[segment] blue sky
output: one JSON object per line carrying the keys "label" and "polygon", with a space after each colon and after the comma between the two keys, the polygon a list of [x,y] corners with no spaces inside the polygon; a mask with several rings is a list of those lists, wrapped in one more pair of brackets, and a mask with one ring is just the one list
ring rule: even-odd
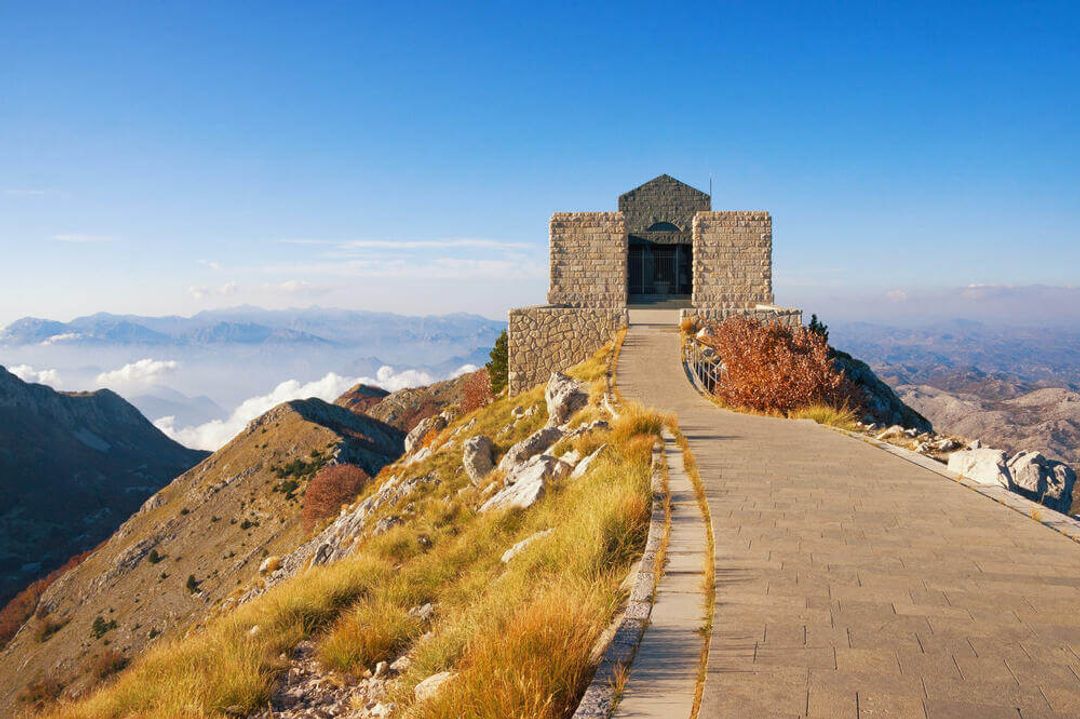
{"label": "blue sky", "polygon": [[314,304],[418,312],[473,311],[500,317],[509,306],[543,302],[547,282],[546,223],[552,210],[613,210],[617,194],[664,172],[707,190],[711,177],[715,209],[769,209],[774,215],[777,300],[834,316],[970,314],[972,297],[1009,297],[1019,320],[1055,316],[1080,303],[1080,6],[1076,3],[657,3],[100,3],[6,2],[0,13],[0,324],[27,314],[65,319],[92,311],[182,313],[245,303],[276,307]]}

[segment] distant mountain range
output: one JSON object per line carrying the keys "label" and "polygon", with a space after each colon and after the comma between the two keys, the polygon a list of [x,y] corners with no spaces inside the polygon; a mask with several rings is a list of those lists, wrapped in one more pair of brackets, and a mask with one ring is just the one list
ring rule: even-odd
{"label": "distant mountain range", "polygon": [[990,445],[1010,451],[1035,450],[1080,467],[1080,332],[1071,329],[999,326],[961,319],[917,328],[890,327],[863,323],[833,325],[830,342],[865,359],[907,404],[931,420],[937,430],[983,440]]}
{"label": "distant mountain range", "polygon": [[16,346],[61,344],[90,345],[135,345],[148,347],[234,345],[372,346],[392,338],[393,342],[439,344],[475,341],[484,345],[504,327],[504,323],[469,314],[415,317],[387,313],[315,308],[288,310],[269,310],[253,307],[239,307],[234,309],[205,311],[190,317],[171,316],[153,317],[99,313],[63,322],[32,317],[19,319],[0,330],[0,344]]}

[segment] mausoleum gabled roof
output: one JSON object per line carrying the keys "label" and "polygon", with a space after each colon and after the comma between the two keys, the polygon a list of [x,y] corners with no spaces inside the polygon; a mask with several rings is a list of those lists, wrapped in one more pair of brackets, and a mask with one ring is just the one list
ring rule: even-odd
{"label": "mausoleum gabled roof", "polygon": [[627,200],[631,200],[633,196],[644,190],[660,190],[665,189],[669,191],[674,190],[683,195],[696,195],[703,199],[711,199],[708,194],[681,181],[667,174],[662,174],[618,196],[620,204]]}

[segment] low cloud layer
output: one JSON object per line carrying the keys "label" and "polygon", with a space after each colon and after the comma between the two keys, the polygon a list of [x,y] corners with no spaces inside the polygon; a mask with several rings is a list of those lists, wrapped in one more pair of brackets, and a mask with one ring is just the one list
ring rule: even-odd
{"label": "low cloud layer", "polygon": [[[242,431],[249,422],[281,403],[297,399],[318,398],[330,403],[351,387],[359,383],[377,385],[389,391],[429,384],[439,379],[424,371],[411,369],[398,372],[389,366],[382,366],[374,378],[368,377],[349,378],[330,372],[320,379],[306,383],[293,379],[280,383],[269,393],[249,398],[236,407],[228,418],[208,422],[197,426],[176,427],[174,417],[169,416],[158,419],[153,423],[167,435],[186,446],[198,449],[217,450]],[[474,366],[466,365],[456,371],[453,376],[475,370]]]}
{"label": "low cloud layer", "polygon": [[99,386],[120,390],[127,390],[144,387],[158,383],[162,378],[176,371],[179,366],[178,362],[171,360],[157,360],[149,358],[144,358],[135,362],[129,363],[118,369],[102,373],[97,376],[96,381]]}
{"label": "low cloud layer", "polygon": [[54,388],[58,388],[61,382],[60,374],[54,369],[35,370],[32,366],[25,364],[21,364],[13,366],[7,368],[9,372],[25,382],[43,384]]}

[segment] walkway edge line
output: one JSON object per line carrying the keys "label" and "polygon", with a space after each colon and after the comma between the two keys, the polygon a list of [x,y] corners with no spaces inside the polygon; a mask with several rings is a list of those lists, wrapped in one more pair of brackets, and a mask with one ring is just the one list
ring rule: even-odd
{"label": "walkway edge line", "polygon": [[611,623],[598,640],[594,653],[600,655],[596,670],[573,715],[573,719],[607,719],[614,711],[622,685],[648,625],[661,574],[662,555],[660,551],[667,530],[665,511],[666,490],[663,480],[663,445],[658,442],[653,449],[651,480],[652,502],[649,529],[644,551],[635,568],[628,577],[631,582],[629,598],[621,614]]}
{"label": "walkway edge line", "polygon": [[977,482],[963,475],[949,470],[939,462],[913,451],[871,438],[856,432],[826,425],[821,425],[864,442],[937,474],[963,486],[1066,536],[1080,544],[1080,521],[1062,513],[1057,512],[999,485],[988,485]]}

